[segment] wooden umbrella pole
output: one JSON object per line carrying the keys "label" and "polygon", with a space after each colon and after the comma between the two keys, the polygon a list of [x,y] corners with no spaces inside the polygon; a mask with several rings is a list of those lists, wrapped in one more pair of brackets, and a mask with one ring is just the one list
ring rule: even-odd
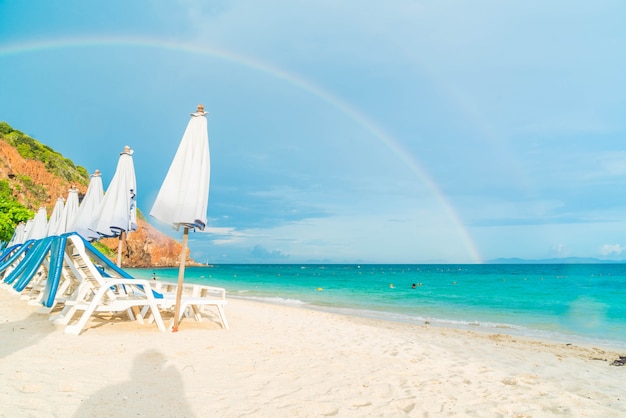
{"label": "wooden umbrella pole", "polygon": [[184,227],[181,255],[180,258],[180,262],[178,280],[176,298],[175,311],[174,324],[172,328],[172,332],[178,332],[181,300],[183,287],[185,266],[187,248],[188,236],[188,227]]}
{"label": "wooden umbrella pole", "polygon": [[118,247],[117,262],[117,266],[121,268],[122,256],[122,252],[123,240],[125,232],[126,231],[122,231],[119,237]]}

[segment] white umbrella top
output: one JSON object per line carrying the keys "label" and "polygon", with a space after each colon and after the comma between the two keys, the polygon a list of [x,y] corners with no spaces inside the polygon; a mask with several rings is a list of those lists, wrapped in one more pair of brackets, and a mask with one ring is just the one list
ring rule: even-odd
{"label": "white umbrella top", "polygon": [[88,240],[93,240],[99,238],[99,235],[88,227],[94,223],[103,199],[104,193],[101,175],[99,170],[95,170],[95,172],[92,176],[86,193],[79,207],[78,212],[72,230],[76,232]]}
{"label": "white umbrella top", "polygon": [[45,207],[41,207],[33,219],[33,221],[28,233],[27,239],[41,239],[47,237],[47,213]]}
{"label": "white umbrella top", "polygon": [[124,151],[120,155],[115,173],[103,198],[101,204],[96,220],[89,228],[103,236],[108,237],[114,237],[120,235],[123,231],[128,232],[133,231],[137,229],[136,211],[136,182],[134,166],[132,156],[133,151],[127,145]]}
{"label": "white umbrella top", "polygon": [[24,222],[20,222],[15,228],[13,236],[8,245],[9,246],[15,245],[18,244],[23,244],[24,242],[24,238],[25,224]]}
{"label": "white umbrella top", "polygon": [[56,235],[62,218],[64,207],[64,200],[61,196],[56,201],[52,213],[48,222],[47,235],[50,236]]}
{"label": "white umbrella top", "polygon": [[152,208],[150,215],[167,224],[171,224],[177,229],[181,226],[203,230],[206,226],[210,177],[210,159],[206,113],[203,106],[199,105],[197,111],[191,114],[191,118],[183,135],[182,139]]}
{"label": "white umbrella top", "polygon": [[34,219],[32,218],[28,220],[27,220],[24,226],[24,227],[22,238],[22,242],[20,243],[23,243],[29,239],[30,231],[32,230]]}
{"label": "white umbrella top", "polygon": [[71,226],[72,227],[78,211],[79,203],[78,193],[79,191],[73,184],[68,191],[68,195],[63,211],[61,219],[56,234],[60,235],[67,232],[72,232]]}

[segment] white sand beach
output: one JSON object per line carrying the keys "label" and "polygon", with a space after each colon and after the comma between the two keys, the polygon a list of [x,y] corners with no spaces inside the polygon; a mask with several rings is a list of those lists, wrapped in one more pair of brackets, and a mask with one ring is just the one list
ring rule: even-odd
{"label": "white sand beach", "polygon": [[609,365],[620,353],[595,348],[522,339],[503,335],[402,324],[344,316],[303,309],[230,299],[226,310],[231,330],[222,330],[218,322],[183,320],[179,333],[160,333],[154,324],[140,324],[123,319],[91,321],[80,336],[64,335],[62,326],[56,326],[17,296],[0,289],[0,374],[3,384],[0,390],[0,417],[240,417],[406,416],[425,417],[442,416],[519,417],[572,416],[603,417],[626,416],[626,368]]}

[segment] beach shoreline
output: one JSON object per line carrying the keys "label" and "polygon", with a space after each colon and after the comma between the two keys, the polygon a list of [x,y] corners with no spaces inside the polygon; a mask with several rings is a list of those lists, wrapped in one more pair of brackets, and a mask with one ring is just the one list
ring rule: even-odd
{"label": "beach shoreline", "polygon": [[[626,273],[621,265],[547,265],[543,266],[513,265],[339,265],[325,265],[305,266],[294,265],[218,265],[214,268],[193,268],[186,271],[185,282],[226,288],[229,296],[299,307],[321,308],[330,312],[390,320],[396,322],[493,332],[560,342],[618,348],[626,352],[626,309],[623,289],[626,282]],[[177,281],[177,269],[157,269],[158,280]],[[138,278],[150,278],[155,271],[136,269],[130,272]]]}
{"label": "beach shoreline", "polygon": [[621,353],[597,347],[566,344],[490,332],[406,324],[233,298],[229,298],[226,312],[231,328],[223,331],[218,321],[205,320],[201,324],[185,318],[178,333],[160,333],[154,324],[140,324],[120,318],[90,320],[81,336],[64,335],[62,326],[52,324],[46,316],[6,289],[0,289],[0,333],[2,337],[0,373],[5,383],[0,391],[1,416],[129,416],[129,411],[138,416],[386,416],[625,416],[626,398],[623,389],[626,367],[610,366]]}
{"label": "beach shoreline", "polygon": [[600,349],[604,351],[617,353],[626,352],[626,345],[620,341],[606,340],[598,340],[578,335],[572,335],[555,332],[548,333],[533,329],[513,326],[506,324],[498,324],[494,326],[486,326],[481,323],[468,323],[461,321],[450,321],[434,319],[418,319],[408,316],[399,320],[397,315],[390,316],[388,312],[382,311],[371,311],[339,307],[323,306],[305,303],[293,304],[287,301],[277,300],[270,298],[251,298],[243,296],[234,296],[230,295],[229,299],[234,299],[259,303],[328,313],[332,315],[338,315],[348,318],[377,321],[383,324],[387,322],[394,324],[453,331],[475,333],[477,337],[487,337],[493,335],[503,335],[517,340],[536,341],[541,341],[547,344],[583,347],[589,349]]}

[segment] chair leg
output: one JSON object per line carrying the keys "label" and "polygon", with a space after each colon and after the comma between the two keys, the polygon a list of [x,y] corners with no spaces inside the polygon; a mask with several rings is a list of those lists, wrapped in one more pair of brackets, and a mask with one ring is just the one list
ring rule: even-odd
{"label": "chair leg", "polygon": [[76,305],[66,305],[61,312],[57,315],[55,315],[50,318],[53,322],[55,324],[67,325],[75,314],[77,310]]}
{"label": "chair leg", "polygon": [[144,324],[144,318],[141,311],[138,306],[135,306],[131,308],[135,318],[140,324]]}
{"label": "chair leg", "polygon": [[157,323],[158,328],[161,332],[165,332],[167,330],[166,329],[156,303],[152,302],[150,305],[151,313],[151,317],[153,317],[155,322]]}
{"label": "chair leg", "polygon": [[224,329],[228,330],[229,328],[228,322],[227,322],[224,310],[222,305],[217,305],[217,308],[224,327]]}
{"label": "chair leg", "polygon": [[197,322],[201,322],[202,320],[201,314],[200,311],[196,305],[191,305],[191,307],[194,313],[194,316]]}
{"label": "chair leg", "polygon": [[64,330],[66,334],[79,335],[89,319],[92,313],[94,312],[96,304],[92,302],[83,313],[77,323],[73,325],[67,325]]}

